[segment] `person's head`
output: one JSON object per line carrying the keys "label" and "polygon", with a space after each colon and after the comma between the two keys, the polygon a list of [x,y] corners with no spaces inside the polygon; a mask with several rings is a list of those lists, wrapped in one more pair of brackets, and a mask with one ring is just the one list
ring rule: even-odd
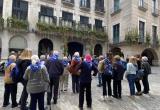
{"label": "person's head", "polygon": [[75,57],[79,57],[79,55],[80,57],[79,52],[75,52],[74,55]]}
{"label": "person's head", "polygon": [[29,49],[28,48],[24,49],[19,57],[21,59],[31,59],[32,53],[33,52]]}
{"label": "person's head", "polygon": [[147,62],[148,60],[149,59],[145,56],[142,57],[142,62]]}
{"label": "person's head", "polygon": [[115,55],[114,58],[114,59],[116,62],[121,60],[121,57],[119,55]]}
{"label": "person's head", "polygon": [[41,55],[40,57],[40,61],[41,59],[42,61],[45,60],[46,56],[45,58],[45,55]]}
{"label": "person's head", "polygon": [[103,60],[104,58],[103,54],[102,56],[101,54],[98,59],[99,59],[99,61]]}
{"label": "person's head", "polygon": [[40,62],[40,60],[38,56],[36,55],[32,55],[31,59],[32,65],[34,65]]}
{"label": "person's head", "polygon": [[67,56],[65,56],[64,55],[63,60],[67,61],[65,60],[68,60]]}
{"label": "person's head", "polygon": [[90,54],[86,54],[85,57],[84,61],[85,60],[87,62],[91,62],[92,60],[92,56]]}
{"label": "person's head", "polygon": [[14,63],[16,60],[16,56],[14,55],[10,55],[8,59],[13,61]]}
{"label": "person's head", "polygon": [[132,55],[129,59],[129,63],[136,64],[137,64],[137,58],[133,56]]}
{"label": "person's head", "polygon": [[108,59],[111,60],[112,60],[113,56],[114,55],[110,52],[106,54]]}

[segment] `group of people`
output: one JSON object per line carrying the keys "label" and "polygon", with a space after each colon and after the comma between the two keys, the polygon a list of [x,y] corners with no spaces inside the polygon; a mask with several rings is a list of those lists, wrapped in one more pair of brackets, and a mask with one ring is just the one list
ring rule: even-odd
{"label": "group of people", "polygon": [[[59,51],[53,51],[46,59],[45,55],[40,56],[40,58],[36,55],[32,55],[32,51],[28,49],[24,49],[22,53],[17,56],[13,54],[9,56],[5,67],[4,84],[5,88],[4,95],[3,107],[9,106],[9,98],[11,94],[12,108],[17,107],[19,104],[21,110],[36,110],[38,101],[38,106],[39,110],[45,110],[44,103],[45,93],[47,93],[47,105],[49,106],[51,105],[51,101],[53,98],[53,103],[57,105],[58,95],[61,91],[67,91],[68,85],[69,73],[72,77],[72,92],[75,94],[79,93],[79,108],[83,110],[84,96],[85,91],[86,93],[86,97],[87,107],[90,108],[92,107],[92,100],[91,89],[92,75],[95,76],[98,74],[99,83],[98,87],[103,86],[103,98],[105,99],[112,96],[115,98],[121,98],[122,91],[122,87],[121,82],[123,79],[124,73],[129,83],[130,92],[131,96],[138,95],[142,94],[140,82],[142,80],[144,87],[143,93],[147,94],[149,91],[148,75],[152,72],[151,71],[148,61],[147,63],[147,57],[142,57],[142,59],[131,56],[128,61],[124,61],[119,55],[113,56],[113,53],[107,53],[106,57],[101,55],[97,60],[93,59],[91,55],[87,54],[82,58],[80,57],[79,52],[75,52],[71,60],[69,60],[65,55],[61,60]],[[23,85],[23,90],[18,104],[16,97],[17,95],[17,84],[20,83]],[[137,75],[141,70],[144,73],[142,78],[137,77]],[[28,108],[27,103],[28,94],[30,94],[30,103]],[[113,96],[112,94],[111,83],[113,78]],[[135,93],[135,84],[137,88],[137,93]]]}

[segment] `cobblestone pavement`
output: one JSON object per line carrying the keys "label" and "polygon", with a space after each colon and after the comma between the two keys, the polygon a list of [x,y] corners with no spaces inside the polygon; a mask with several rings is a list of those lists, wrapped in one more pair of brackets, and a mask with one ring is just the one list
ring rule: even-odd
{"label": "cobblestone pavement", "polygon": [[[92,86],[92,91],[93,105],[92,110],[160,110],[160,67],[152,67],[152,72],[154,73],[149,76],[150,88],[151,89],[150,94],[147,95],[137,96],[133,99],[129,97],[128,98],[129,94],[128,82],[124,78],[122,85],[123,88],[122,93],[123,93],[122,98],[121,100],[116,99],[112,98],[109,101],[108,99],[104,101],[101,97],[102,97],[102,88],[97,87],[97,77],[93,77]],[[73,94],[71,91],[71,81],[69,81],[69,88],[68,92],[62,93],[61,92],[60,97],[57,105],[52,105],[52,110],[78,110],[78,94]],[[4,87],[2,77],[0,79],[0,104],[1,106],[3,101],[3,97]],[[22,88],[22,87],[19,83],[18,88],[18,99],[20,96]],[[0,108],[0,110],[12,110],[10,107],[10,106],[6,108]],[[84,104],[84,110],[90,110],[86,108],[86,104]],[[19,110],[19,108],[15,108],[14,110]]]}

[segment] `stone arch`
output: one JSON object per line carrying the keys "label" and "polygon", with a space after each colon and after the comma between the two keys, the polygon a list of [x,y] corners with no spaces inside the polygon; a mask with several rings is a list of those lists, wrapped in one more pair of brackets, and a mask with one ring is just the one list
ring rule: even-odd
{"label": "stone arch", "polygon": [[146,48],[148,49],[144,49],[142,52],[141,56],[145,56],[148,57],[148,62],[152,65],[158,65],[158,60],[159,62],[158,56],[156,52],[153,48]]}
{"label": "stone arch", "polygon": [[23,36],[17,35],[18,36],[14,36],[10,39],[9,44],[9,52],[12,52],[13,51],[17,53],[17,52],[21,51],[26,48],[28,47],[27,41]]}
{"label": "stone arch", "polygon": [[68,55],[72,57],[74,53],[74,52],[78,51],[80,54],[81,57],[83,54],[84,47],[82,43],[78,42],[68,42],[67,46],[68,48]]}
{"label": "stone arch", "polygon": [[97,58],[99,55],[102,55],[103,46],[102,48],[101,44],[96,44],[94,48],[94,56],[95,54]]}
{"label": "stone arch", "polygon": [[38,54],[39,56],[43,54],[43,55],[47,55],[50,54],[51,51],[53,51],[53,44],[52,40],[51,40],[47,38],[44,38],[40,40],[38,46]]}

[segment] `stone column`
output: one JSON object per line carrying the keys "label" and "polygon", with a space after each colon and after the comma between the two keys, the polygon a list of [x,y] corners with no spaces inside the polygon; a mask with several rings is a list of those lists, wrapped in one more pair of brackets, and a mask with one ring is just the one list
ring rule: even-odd
{"label": "stone column", "polygon": [[1,46],[2,44],[1,48],[2,46],[1,54],[1,58],[2,60],[6,60],[7,59],[9,54],[9,49],[8,51],[9,47],[9,40],[8,36],[9,36],[7,33],[7,31],[2,31],[4,32],[0,35],[2,36],[1,39]]}

